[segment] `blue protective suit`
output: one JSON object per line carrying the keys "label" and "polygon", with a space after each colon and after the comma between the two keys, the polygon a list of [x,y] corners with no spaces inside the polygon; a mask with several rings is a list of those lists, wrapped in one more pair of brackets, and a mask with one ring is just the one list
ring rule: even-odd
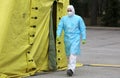
{"label": "blue protective suit", "polygon": [[76,15],[71,16],[65,15],[67,16],[63,16],[58,25],[57,34],[57,35],[59,38],[62,32],[63,29],[64,31],[64,39],[65,49],[67,56],[70,56],[70,54],[77,55],[81,54],[80,53],[80,41],[81,39],[79,38],[86,39],[86,27],[83,20],[80,16]]}

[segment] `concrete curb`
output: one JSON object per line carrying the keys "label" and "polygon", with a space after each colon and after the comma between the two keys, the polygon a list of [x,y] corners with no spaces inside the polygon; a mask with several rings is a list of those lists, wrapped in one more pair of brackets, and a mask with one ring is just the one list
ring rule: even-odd
{"label": "concrete curb", "polygon": [[87,26],[87,29],[91,29],[102,30],[120,30],[120,27],[105,27],[95,26],[97,27],[93,26],[95,27],[91,26]]}

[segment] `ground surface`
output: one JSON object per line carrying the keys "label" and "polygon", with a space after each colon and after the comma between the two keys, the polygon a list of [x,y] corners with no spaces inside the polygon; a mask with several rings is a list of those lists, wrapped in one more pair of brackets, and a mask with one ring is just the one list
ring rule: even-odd
{"label": "ground surface", "polygon": [[[83,64],[104,64],[97,67],[95,66],[84,66],[76,68],[76,72],[73,76],[72,78],[120,78],[120,30],[113,29],[109,29],[105,28],[107,29],[101,28],[103,29],[97,28],[88,28],[87,31],[87,44],[81,46],[81,50],[82,50],[81,54],[78,58],[78,62],[82,63]],[[55,72],[52,72],[44,74],[37,74],[39,75],[28,77],[31,78],[70,78],[66,75],[66,71],[59,71]],[[107,67],[103,67],[103,65],[107,65]],[[117,65],[119,65],[118,67],[114,67]],[[109,65],[113,65],[111,66],[109,68]]]}

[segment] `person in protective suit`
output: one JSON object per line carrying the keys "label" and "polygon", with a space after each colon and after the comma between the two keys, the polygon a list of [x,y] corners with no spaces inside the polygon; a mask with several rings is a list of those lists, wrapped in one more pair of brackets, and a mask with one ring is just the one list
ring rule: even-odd
{"label": "person in protective suit", "polygon": [[86,27],[82,18],[82,17],[79,16],[75,14],[75,11],[73,5],[68,5],[67,10],[68,15],[67,13],[67,15],[62,17],[58,25],[57,32],[57,39],[58,41],[61,35],[63,29],[64,31],[64,41],[66,54],[68,58],[68,65],[67,74],[68,76],[72,76],[74,74],[76,65],[76,59],[77,57],[80,53],[80,43],[82,39],[82,44],[85,44],[86,42]]}

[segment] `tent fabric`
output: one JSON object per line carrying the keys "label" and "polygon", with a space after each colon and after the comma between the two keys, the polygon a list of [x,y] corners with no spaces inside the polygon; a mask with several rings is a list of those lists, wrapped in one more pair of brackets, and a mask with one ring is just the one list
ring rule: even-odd
{"label": "tent fabric", "polygon": [[[56,44],[56,47],[57,51],[55,54],[55,47],[54,40],[51,41],[50,38],[52,39],[52,31],[51,29],[52,23],[49,22],[51,21],[50,18],[51,8],[53,4],[54,0],[12,0],[4,1],[6,0],[1,0],[0,3],[0,78],[7,78],[12,77],[16,78],[18,77],[34,75],[36,72],[40,72],[45,70],[53,69],[55,66],[57,69],[61,69],[65,67],[66,67],[66,58],[64,50],[62,38],[61,39],[61,44]],[[59,16],[61,17],[63,14],[64,16],[65,7],[67,6],[68,2],[68,0],[57,0],[57,22],[59,22]],[[58,50],[61,50],[61,53],[58,52]],[[52,51],[48,50],[50,49],[51,46]],[[49,60],[51,57],[52,61]],[[56,61],[55,59],[56,57]],[[59,59],[60,57],[60,61]]]}
{"label": "tent fabric", "polygon": [[50,15],[50,22],[49,35],[49,47],[48,51],[49,50],[48,55],[49,63],[48,61],[49,66],[49,69],[54,71],[57,69],[56,66],[57,68],[56,64],[57,66],[56,61],[56,52],[55,39],[54,30],[53,25],[54,27],[53,22],[53,16],[52,18],[53,10],[53,5],[52,8]]}
{"label": "tent fabric", "polygon": [[47,70],[48,70],[48,51],[49,33],[49,27],[50,13],[51,7],[53,3],[53,0],[12,0],[4,1],[6,0],[1,0],[0,5],[0,46],[0,73],[7,74],[5,75],[13,76],[20,75],[18,76],[33,74],[38,71]]}
{"label": "tent fabric", "polygon": [[[0,23],[1,21],[0,26],[0,73],[6,74],[9,75],[24,75],[24,73],[26,73],[27,62],[26,61],[26,55],[27,51],[30,46],[28,43],[28,30],[29,20],[28,22],[29,14],[28,16],[29,12],[29,8],[28,10],[30,4],[29,0],[24,1],[24,0],[19,1],[13,0],[6,1],[2,0],[1,0],[0,5]],[[26,13],[26,17],[25,15]],[[24,4],[25,3],[27,4]],[[19,6],[20,5],[22,6]]]}
{"label": "tent fabric", "polygon": [[[63,35],[64,32],[63,31],[59,41],[56,42],[56,49],[57,59],[56,57],[57,63],[57,69],[60,70],[65,70],[67,66],[67,59],[64,47],[64,39],[63,41],[64,37],[64,33]],[[62,17],[62,16],[66,15],[67,10],[66,12],[66,10],[69,3],[69,0],[59,0],[57,4],[57,26],[59,22]]]}

